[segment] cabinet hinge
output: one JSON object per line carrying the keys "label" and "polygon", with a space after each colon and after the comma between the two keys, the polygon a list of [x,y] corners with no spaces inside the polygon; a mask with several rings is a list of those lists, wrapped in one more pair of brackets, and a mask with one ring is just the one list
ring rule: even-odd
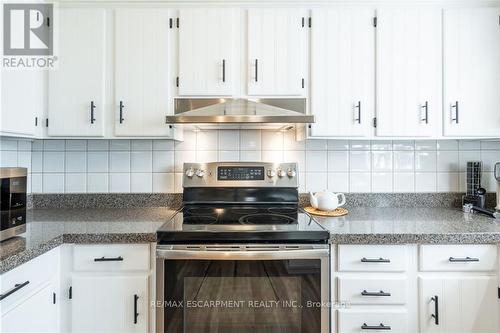
{"label": "cabinet hinge", "polygon": [[375,127],[376,129],[377,125],[377,119],[375,116],[373,119],[373,127]]}
{"label": "cabinet hinge", "polygon": [[68,298],[71,299],[72,299],[72,286],[69,287]]}
{"label": "cabinet hinge", "polygon": [[310,16],[308,19],[308,27],[311,28],[312,26],[312,19]]}
{"label": "cabinet hinge", "polygon": [[176,87],[179,87],[179,77],[176,77]]}
{"label": "cabinet hinge", "polygon": [[38,126],[38,117],[35,117],[35,126]]}
{"label": "cabinet hinge", "polygon": [[49,127],[49,120],[50,119],[46,118],[46,127]]}
{"label": "cabinet hinge", "polygon": [[373,17],[373,26],[376,27],[377,27],[378,20],[377,17]]}
{"label": "cabinet hinge", "polygon": [[301,85],[303,89],[305,86],[305,80],[303,77],[301,80]]}
{"label": "cabinet hinge", "polygon": [[56,304],[56,294],[57,293],[53,292],[53,304]]}

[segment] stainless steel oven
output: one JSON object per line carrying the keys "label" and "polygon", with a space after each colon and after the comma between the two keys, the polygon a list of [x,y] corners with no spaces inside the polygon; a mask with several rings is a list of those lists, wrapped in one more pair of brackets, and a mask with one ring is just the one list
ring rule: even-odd
{"label": "stainless steel oven", "polygon": [[292,244],[215,244],[213,245],[158,245],[156,266],[157,274],[156,331],[166,333],[197,332],[240,333],[270,332],[293,333],[326,333],[330,331],[329,306],[330,297],[329,284],[329,249],[327,244],[296,245]]}

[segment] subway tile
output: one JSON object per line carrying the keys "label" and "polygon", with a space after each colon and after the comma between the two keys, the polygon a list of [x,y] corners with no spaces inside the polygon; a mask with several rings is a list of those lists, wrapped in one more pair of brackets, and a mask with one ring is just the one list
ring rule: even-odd
{"label": "subway tile", "polygon": [[172,151],[153,151],[153,172],[160,172],[169,173],[174,172],[174,152]]}
{"label": "subway tile", "polygon": [[262,133],[262,150],[267,150],[282,151],[284,146],[283,145],[283,132],[277,131],[273,131],[263,130]]}
{"label": "subway tile", "polygon": [[152,140],[146,139],[140,139],[135,140],[131,140],[131,150],[140,151],[148,151],[152,150]]}
{"label": "subway tile", "polygon": [[42,176],[42,185],[43,193],[64,193],[65,188],[64,183],[64,173],[44,173]]}
{"label": "subway tile", "polygon": [[[130,172],[130,152],[126,151],[110,151],[109,154],[109,168],[110,172]],[[110,184],[110,191],[112,191],[111,186]]]}
{"label": "subway tile", "polygon": [[326,151],[308,151],[310,150],[306,151],[306,170],[304,170],[308,173],[313,172],[326,172],[328,171],[328,167],[327,160],[328,160],[327,153]]}
{"label": "subway tile", "polygon": [[325,190],[328,185],[327,184],[328,178],[328,174],[325,172],[306,172],[305,176],[306,178],[306,187],[308,191],[316,192]]}
{"label": "subway tile", "polygon": [[306,146],[306,150],[316,151],[321,150],[327,150],[327,140],[317,139],[307,139],[305,143]]}
{"label": "subway tile", "polygon": [[412,151],[394,151],[394,171],[399,172],[413,172],[415,167],[415,153]]}
{"label": "subway tile", "polygon": [[415,154],[415,171],[420,172],[436,172],[437,168],[437,155],[436,151],[417,151]]}
{"label": "subway tile", "polygon": [[31,152],[32,150],[32,141],[30,140],[18,140],[18,150],[21,151],[27,151]]}
{"label": "subway tile", "polygon": [[183,177],[183,173],[175,173],[174,176],[174,188],[173,192],[176,193],[182,193],[183,189],[182,185]]}
{"label": "subway tile", "polygon": [[330,150],[349,150],[349,141],[347,140],[338,140],[334,139],[332,140],[328,140],[327,145],[327,149]]}
{"label": "subway tile", "polygon": [[147,172],[151,173],[152,171],[152,151],[132,151],[130,154],[130,171],[133,172]]}
{"label": "subway tile", "polygon": [[304,193],[308,191],[306,187],[306,179],[305,172],[300,172],[296,175],[298,176],[299,192],[300,193]]}
{"label": "subway tile", "polygon": [[109,149],[109,144],[108,140],[99,140],[95,139],[97,140],[87,140],[87,150],[90,151],[108,151]]}
{"label": "subway tile", "polygon": [[203,151],[196,151],[196,162],[200,163],[204,163],[217,161],[218,156],[218,152],[215,150],[205,150]]}
{"label": "subway tile", "polygon": [[437,144],[436,140],[416,140],[415,143],[415,150],[422,151],[435,151],[437,148]]}
{"label": "subway tile", "polygon": [[393,143],[393,150],[404,150],[406,151],[415,149],[415,142],[412,140],[394,140]]}
{"label": "subway tile", "polygon": [[371,187],[372,185],[371,191],[377,193],[382,193],[387,192],[389,193],[393,191],[393,174],[391,173],[382,173],[374,172],[376,173],[372,173]]}
{"label": "subway tile", "polygon": [[288,151],[293,150],[305,150],[306,145],[306,141],[304,140],[297,141],[296,138],[296,132],[292,130],[293,131],[286,131],[284,134],[284,150]]}
{"label": "subway tile", "polygon": [[335,192],[349,192],[349,173],[347,172],[329,172],[328,175],[328,190]]}
{"label": "subway tile", "polygon": [[240,151],[240,159],[241,161],[250,162],[257,162],[262,160],[261,157],[261,151]]}
{"label": "subway tile", "polygon": [[108,193],[109,191],[109,178],[107,173],[91,173],[87,174],[87,192],[90,193]]}
{"label": "subway tile", "polygon": [[[492,193],[496,193],[497,184],[497,180],[495,179],[494,174],[493,172],[483,172],[482,175],[481,180],[481,184],[487,191],[488,192]],[[465,179],[465,173],[461,179]]]}
{"label": "subway tile", "polygon": [[9,151],[3,150],[5,151],[0,151],[0,167],[17,167],[18,163],[18,155],[17,151]]}
{"label": "subway tile", "polygon": [[65,149],[65,140],[52,140],[54,139],[47,140],[47,139],[43,141],[43,147],[44,151],[64,151]]}
{"label": "subway tile", "polygon": [[371,169],[371,152],[367,151],[351,151],[350,154],[350,161],[349,163],[351,172],[369,172]]}
{"label": "subway tile", "polygon": [[264,150],[260,153],[262,154],[261,157],[263,162],[281,163],[285,161],[283,159],[284,157],[283,151],[280,151]]}
{"label": "subway tile", "polygon": [[74,173],[79,173],[86,172],[87,162],[87,153],[83,151],[67,151],[65,154],[65,172]]}
{"label": "subway tile", "polygon": [[393,192],[400,193],[405,193],[414,192],[415,190],[415,177],[414,173],[407,173],[409,172],[401,173],[396,172],[394,173],[393,182]]}
{"label": "subway tile", "polygon": [[44,173],[48,172],[52,172],[57,173],[66,171],[65,170],[65,153],[62,151],[45,151],[43,154],[43,171]]}
{"label": "subway tile", "polygon": [[32,144],[32,151],[43,151],[43,140],[34,140]]}
{"label": "subway tile", "polygon": [[115,140],[110,140],[109,143],[109,150],[114,151],[129,151],[130,149],[130,140],[127,140],[117,139]]}
{"label": "subway tile", "polygon": [[[174,173],[154,173],[153,176],[153,192],[156,193],[173,193],[174,191]],[[180,174],[180,178],[182,179],[182,174]]]}
{"label": "subway tile", "polygon": [[66,151],[86,151],[87,149],[87,141],[85,140],[66,140],[65,143],[65,147]]}
{"label": "subway tile", "polygon": [[240,134],[239,130],[220,130],[219,133],[218,140],[219,140],[218,144],[218,148],[223,151],[238,150],[239,150],[240,144]]}
{"label": "subway tile", "polygon": [[371,174],[368,172],[351,172],[350,177],[350,192],[355,193],[367,193],[371,192]]}
{"label": "subway tile", "polygon": [[184,172],[184,169],[183,164],[186,163],[191,163],[196,162],[196,152],[194,151],[175,151],[174,156],[175,166],[174,168],[175,172]]}
{"label": "subway tile", "polygon": [[437,150],[443,150],[454,151],[458,150],[458,141],[456,140],[438,140],[437,143]]}
{"label": "subway tile", "polygon": [[393,156],[392,151],[374,151],[373,150],[371,159],[372,161],[372,171],[375,172],[387,172],[392,171],[393,167]]}
{"label": "subway tile", "polygon": [[174,140],[162,139],[164,140],[153,140],[153,142],[152,149],[156,151],[170,150],[174,150]]}
{"label": "subway tile", "polygon": [[66,173],[65,176],[65,193],[86,193],[87,191],[87,174],[85,173]]}
{"label": "subway tile", "polygon": [[307,170],[306,169],[306,153],[305,151],[297,150],[290,150],[288,151],[284,151],[283,154],[283,162],[288,163],[292,162],[296,162],[298,166],[298,170],[299,172]]}
{"label": "subway tile", "polygon": [[350,143],[350,149],[353,150],[370,150],[371,145],[369,140],[351,140]]}
{"label": "subway tile", "polygon": [[18,151],[17,154],[17,166],[20,167],[27,168],[27,172],[30,173],[31,173],[31,167],[32,159],[31,152],[27,151]]}
{"label": "subway tile", "polygon": [[481,151],[482,150],[500,150],[500,140],[496,139],[494,140],[484,140],[480,142]]}
{"label": "subway tile", "polygon": [[153,188],[153,177],[152,179],[153,174],[149,172],[147,173],[132,173],[130,176],[130,191],[133,193],[151,193]]}
{"label": "subway tile", "polygon": [[36,173],[41,173],[43,170],[43,153],[40,151],[33,151],[31,154],[31,172]]}
{"label": "subway tile", "polygon": [[481,161],[483,162],[483,170],[486,171],[494,171],[494,167],[497,162],[500,162],[500,150],[482,150],[480,154]]}
{"label": "subway tile", "polygon": [[481,155],[480,151],[459,151],[459,171],[461,172],[465,172],[467,168],[467,162],[470,161],[481,161]]}
{"label": "subway tile", "polygon": [[243,150],[261,150],[261,131],[259,130],[241,130],[240,133],[240,149]]}
{"label": "subway tile", "polygon": [[392,141],[390,140],[378,140],[374,141],[371,141],[371,150],[392,150]]}
{"label": "subway tile", "polygon": [[459,173],[457,172],[438,172],[437,175],[437,191],[440,192],[458,192],[459,190]]}
{"label": "subway tile", "polygon": [[213,130],[209,131],[200,131],[195,134],[197,135],[196,142],[196,150],[214,151],[218,149],[218,131],[216,130]]}
{"label": "subway tile", "polygon": [[440,172],[454,172],[458,171],[458,151],[438,151],[437,154],[437,171]]}
{"label": "subway tile", "polygon": [[458,143],[459,147],[458,145],[459,150],[464,150],[468,151],[473,150],[480,150],[481,148],[481,142],[478,140],[459,140]]}
{"label": "subway tile", "polygon": [[349,152],[347,151],[329,151],[328,154],[328,172],[348,172],[349,170]]}
{"label": "subway tile", "polygon": [[224,150],[220,150],[218,153],[218,161],[223,162],[232,162],[239,161],[239,151],[235,150],[227,150],[229,151]]}
{"label": "subway tile", "polygon": [[175,141],[174,145],[174,149],[177,150],[196,150],[196,132],[188,130],[184,130],[183,135],[183,141]]}
{"label": "subway tile", "polygon": [[429,192],[436,192],[437,188],[437,184],[436,173],[422,173],[418,172],[416,173],[415,174],[415,191],[418,192],[424,193]]}
{"label": "subway tile", "polygon": [[109,192],[112,193],[129,193],[130,191],[130,174],[128,173],[110,173],[109,176]]}
{"label": "subway tile", "polygon": [[89,151],[87,154],[87,168],[88,172],[96,172],[100,173],[104,172],[108,172],[108,152],[106,151]]}
{"label": "subway tile", "polygon": [[17,151],[18,149],[18,141],[14,139],[0,138],[0,151]]}
{"label": "subway tile", "polygon": [[43,193],[43,185],[42,174],[40,173],[32,173],[31,176],[31,192],[34,193]]}

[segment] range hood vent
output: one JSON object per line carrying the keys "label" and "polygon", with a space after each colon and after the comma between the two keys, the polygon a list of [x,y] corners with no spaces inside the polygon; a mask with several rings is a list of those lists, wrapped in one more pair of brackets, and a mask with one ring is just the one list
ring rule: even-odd
{"label": "range hood vent", "polygon": [[191,124],[197,127],[214,128],[227,128],[227,124],[231,128],[277,128],[284,128],[294,124],[314,123],[314,116],[310,115],[306,115],[306,98],[244,99],[224,99],[204,98],[200,99],[188,98],[177,98],[175,101],[175,116],[167,116],[167,122],[174,124]]}

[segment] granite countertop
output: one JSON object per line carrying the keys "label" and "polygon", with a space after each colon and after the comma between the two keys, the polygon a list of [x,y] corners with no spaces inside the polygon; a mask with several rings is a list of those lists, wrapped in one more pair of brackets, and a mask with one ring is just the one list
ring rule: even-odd
{"label": "granite countertop", "polygon": [[[82,208],[78,209],[30,209],[27,214],[27,233],[0,243],[0,273],[8,271],[64,243],[78,243],[82,244],[101,243],[143,243],[156,241],[156,230],[161,226],[174,214],[175,210],[164,208],[132,208],[128,209],[110,208],[90,209]],[[459,209],[441,208],[349,208],[350,212],[347,216],[334,218],[315,217],[317,221],[326,229],[331,232],[331,243],[358,244],[455,243],[500,243],[500,221],[477,214],[464,214]]]}

